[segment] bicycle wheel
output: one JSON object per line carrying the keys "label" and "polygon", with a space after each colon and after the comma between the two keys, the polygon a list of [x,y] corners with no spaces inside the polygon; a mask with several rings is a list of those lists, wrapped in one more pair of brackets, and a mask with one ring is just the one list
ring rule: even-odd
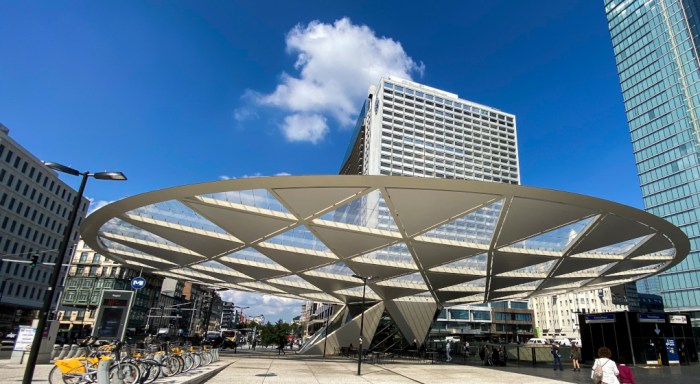
{"label": "bicycle wheel", "polygon": [[67,372],[63,373],[58,366],[54,366],[49,374],[49,384],[77,384],[87,382],[85,379],[86,375],[84,366],[79,367]]}
{"label": "bicycle wheel", "polygon": [[184,367],[185,367],[184,371],[187,372],[194,368],[195,367],[194,362],[194,360],[190,354],[187,354],[183,356],[179,356],[184,360]]}
{"label": "bicycle wheel", "polygon": [[179,374],[186,371],[186,363],[183,357],[179,355],[173,355],[173,356],[178,362],[178,369],[177,374]]}
{"label": "bicycle wheel", "polygon": [[191,353],[190,355],[192,356],[194,363],[193,369],[195,369],[201,366],[203,361],[200,354],[198,353]]}
{"label": "bicycle wheel", "polygon": [[206,366],[212,363],[213,358],[212,354],[208,351],[205,351],[201,353],[203,364]]}
{"label": "bicycle wheel", "polygon": [[151,359],[145,359],[140,361],[139,369],[141,370],[141,375],[142,383],[147,384],[153,382],[161,376],[162,368],[160,364],[156,361]]}
{"label": "bicycle wheel", "polygon": [[139,382],[141,376],[140,371],[137,365],[133,363],[129,362],[120,362],[118,363],[114,363],[112,367],[111,366],[109,370],[109,374],[110,382],[114,382],[117,381],[117,378],[121,378],[125,384],[135,384]]}
{"label": "bicycle wheel", "polygon": [[169,377],[178,374],[181,370],[180,361],[174,357],[169,355],[163,357],[162,364],[162,373],[165,377]]}

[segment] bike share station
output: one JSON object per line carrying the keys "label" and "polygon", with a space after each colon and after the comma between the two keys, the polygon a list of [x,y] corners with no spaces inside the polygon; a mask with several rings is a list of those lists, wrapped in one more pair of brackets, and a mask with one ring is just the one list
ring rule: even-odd
{"label": "bike share station", "polygon": [[582,361],[591,361],[597,357],[597,349],[604,346],[611,350],[613,359],[624,357],[629,364],[640,365],[684,365],[698,362],[698,351],[689,314],[679,313],[662,313],[614,312],[616,313],[586,314],[579,315],[580,330],[582,345]]}

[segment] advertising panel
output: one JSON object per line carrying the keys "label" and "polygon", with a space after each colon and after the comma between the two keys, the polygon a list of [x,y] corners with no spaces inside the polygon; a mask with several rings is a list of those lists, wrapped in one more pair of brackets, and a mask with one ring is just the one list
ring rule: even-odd
{"label": "advertising panel", "polygon": [[676,345],[675,339],[665,338],[665,342],[667,353],[668,360],[669,364],[680,364],[678,352]]}
{"label": "advertising panel", "polygon": [[687,316],[685,315],[670,315],[668,316],[669,320],[669,323],[672,324],[687,324]]}
{"label": "advertising panel", "polygon": [[662,324],[666,322],[665,315],[665,313],[639,313],[638,316],[638,321],[641,323],[660,323]]}
{"label": "advertising panel", "polygon": [[19,326],[19,330],[18,332],[13,350],[16,351],[22,351],[29,350],[32,344],[34,336],[36,332],[36,328],[29,326]]}
{"label": "advertising panel", "polygon": [[126,330],[126,326],[131,308],[131,304],[133,297],[133,291],[104,290],[98,309],[92,336],[102,340],[123,340]]}

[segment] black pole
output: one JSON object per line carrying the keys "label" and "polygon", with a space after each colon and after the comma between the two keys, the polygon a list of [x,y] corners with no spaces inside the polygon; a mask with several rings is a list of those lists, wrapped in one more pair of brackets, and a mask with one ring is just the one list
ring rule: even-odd
{"label": "black pole", "polygon": [[367,281],[366,276],[363,280],[363,292],[361,310],[361,322],[359,342],[358,368],[357,375],[361,375],[361,367],[363,347],[363,326],[365,306],[365,293]]}
{"label": "black pole", "polygon": [[25,370],[22,383],[25,384],[30,384],[33,378],[34,370],[38,356],[44,329],[46,324],[56,288],[64,258],[67,251],[74,225],[77,217],[87,180],[90,174],[87,172],[81,173],[82,177],[81,183],[69,218],[68,224],[65,229],[63,239],[60,245],[48,286],[44,299],[43,305],[40,311],[38,321],[36,332],[33,339],[29,356]]}

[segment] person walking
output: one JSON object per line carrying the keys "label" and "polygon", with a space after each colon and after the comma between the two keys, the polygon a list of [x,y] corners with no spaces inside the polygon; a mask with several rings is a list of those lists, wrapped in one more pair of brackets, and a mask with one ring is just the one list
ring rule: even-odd
{"label": "person walking", "polygon": [[563,371],[563,365],[562,365],[560,352],[558,344],[552,344],[551,348],[551,352],[553,357],[553,368],[556,372],[557,368],[562,371]]}
{"label": "person walking", "polygon": [[287,355],[286,354],[285,350],[286,342],[286,338],[284,335],[280,335],[278,341],[278,355],[283,354]]}
{"label": "person walking", "polygon": [[617,377],[620,373],[617,366],[614,361],[611,360],[612,353],[610,349],[606,347],[602,347],[598,349],[598,354],[599,358],[595,360],[592,367],[591,378],[595,382],[605,384],[621,384]]}
{"label": "person walking", "polygon": [[451,340],[447,340],[446,347],[445,346],[446,356],[446,362],[451,362],[452,358],[450,354],[451,350]]}
{"label": "person walking", "polygon": [[630,368],[625,363],[625,359],[619,356],[618,361],[619,380],[621,384],[636,384],[634,377]]}
{"label": "person walking", "polygon": [[570,350],[573,367],[573,371],[579,371],[580,373],[580,366],[579,362],[581,357],[581,352],[580,348],[577,343],[573,343]]}

